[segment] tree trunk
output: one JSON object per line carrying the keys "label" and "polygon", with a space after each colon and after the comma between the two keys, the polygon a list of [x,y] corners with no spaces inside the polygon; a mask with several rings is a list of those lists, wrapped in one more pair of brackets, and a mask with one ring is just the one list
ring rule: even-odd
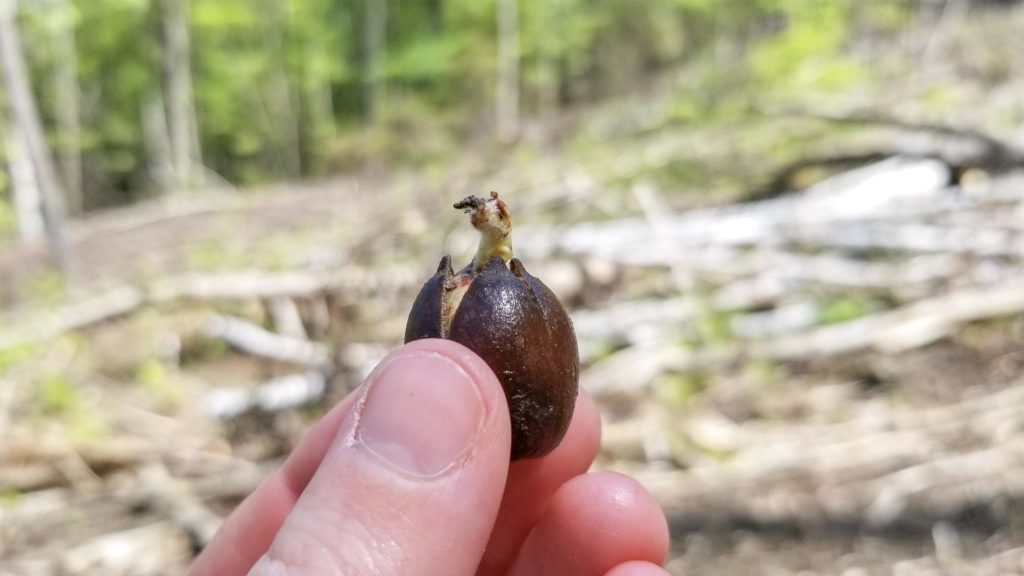
{"label": "tree trunk", "polygon": [[78,59],[75,34],[75,25],[71,12],[72,7],[66,2],[54,8],[59,15],[53,36],[57,55],[54,83],[56,94],[56,116],[59,138],[59,164],[67,196],[68,210],[74,214],[82,213],[84,205],[82,181],[80,98],[80,89],[77,76],[77,63]]}
{"label": "tree trunk", "polygon": [[554,46],[554,40],[557,36],[561,14],[557,7],[548,2],[540,2],[537,7],[537,18],[534,24],[540,31],[541,48],[537,63],[537,95],[538,115],[544,118],[553,117],[558,111],[560,87],[560,72],[557,52]]}
{"label": "tree trunk", "polygon": [[167,130],[168,126],[163,98],[158,91],[154,91],[143,105],[141,122],[144,142],[148,174],[156,189],[165,192],[173,190],[175,186],[176,180],[172,155],[170,138]]}
{"label": "tree trunk", "polygon": [[28,153],[23,131],[15,124],[7,134],[8,145],[7,156],[12,188],[12,201],[19,237],[23,243],[32,244],[41,241],[45,238],[45,225],[41,195],[31,159]]}
{"label": "tree trunk", "polygon": [[293,19],[289,11],[290,3],[284,5],[278,0],[272,0],[264,4],[265,13],[269,15],[266,32],[267,36],[266,40],[272,59],[268,88],[268,99],[273,116],[271,120],[278,138],[275,148],[279,166],[278,172],[287,178],[294,179],[301,175],[300,133],[299,122],[300,115],[296,108],[300,105],[293,93],[292,85],[288,76],[286,35],[289,24]]}
{"label": "tree trunk", "polygon": [[[334,139],[336,133],[334,117],[334,104],[330,81],[327,73],[326,66],[314,63],[308,72],[309,76],[307,88],[306,107],[312,128],[313,139],[315,143],[329,142]],[[326,51],[325,47],[318,47],[322,50]]]}
{"label": "tree trunk", "polygon": [[0,0],[0,60],[3,68],[4,82],[15,128],[12,132],[20,135],[31,162],[34,179],[39,189],[40,206],[42,211],[51,254],[57,265],[66,270],[67,264],[66,239],[64,225],[64,195],[45,136],[38,110],[30,85],[15,19],[16,4],[14,0]]}
{"label": "tree trunk", "polygon": [[382,104],[385,88],[383,70],[383,65],[387,19],[387,0],[365,0],[364,31],[363,35],[364,49],[364,97],[366,108],[366,119],[369,123],[373,124],[379,121],[382,113]]}
{"label": "tree trunk", "polygon": [[518,0],[499,0],[497,8],[497,25],[498,29],[497,50],[497,71],[496,115],[497,136],[501,142],[514,142],[519,130],[519,75],[520,71],[519,44]]}
{"label": "tree trunk", "polygon": [[304,152],[310,157],[306,159],[307,171],[310,164],[316,169],[319,157],[318,153],[336,137],[334,114],[334,104],[330,80],[329,63],[331,56],[322,36],[313,34],[304,47],[304,77],[302,87],[302,99],[306,123]]}
{"label": "tree trunk", "polygon": [[164,38],[164,67],[168,130],[171,146],[171,154],[176,186],[182,189],[193,189],[202,185],[203,176],[192,92],[187,0],[162,0],[162,11]]}

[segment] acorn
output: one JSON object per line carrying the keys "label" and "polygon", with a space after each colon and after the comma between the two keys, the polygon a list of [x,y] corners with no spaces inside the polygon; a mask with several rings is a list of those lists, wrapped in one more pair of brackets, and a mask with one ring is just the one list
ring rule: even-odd
{"label": "acorn", "polygon": [[470,214],[472,224],[481,234],[480,246],[471,263],[457,273],[453,271],[450,255],[443,257],[434,276],[425,283],[414,303],[406,325],[405,343],[424,338],[444,338],[456,341],[478,354],[495,373],[504,389],[510,412],[512,427],[511,459],[536,458],[551,452],[563,438],[572,417],[578,387],[579,361],[576,338],[568,313],[552,291],[541,281],[527,272],[522,263],[511,255],[511,219],[508,206],[492,191],[489,199],[470,195],[453,206]]}

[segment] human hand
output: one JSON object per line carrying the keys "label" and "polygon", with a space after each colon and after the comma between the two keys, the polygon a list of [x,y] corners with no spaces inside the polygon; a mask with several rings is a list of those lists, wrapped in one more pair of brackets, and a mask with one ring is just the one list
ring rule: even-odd
{"label": "human hand", "polygon": [[229,516],[222,528],[192,566],[191,576],[276,575],[453,575],[661,576],[669,537],[664,515],[648,493],[634,479],[611,473],[586,473],[599,448],[600,422],[596,407],[586,393],[579,394],[571,426],[559,447],[543,458],[509,463],[510,429],[508,410],[500,383],[482,360],[463,346],[448,340],[420,340],[404,346],[383,360],[362,386],[331,410],[313,429],[281,466]]}

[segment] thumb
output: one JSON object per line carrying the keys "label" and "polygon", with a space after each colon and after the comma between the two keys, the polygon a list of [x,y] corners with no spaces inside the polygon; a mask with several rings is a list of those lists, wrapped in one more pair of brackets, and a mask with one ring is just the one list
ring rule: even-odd
{"label": "thumb", "polygon": [[267,551],[249,573],[257,575],[299,575],[350,574],[470,576],[475,572],[492,529],[505,484],[510,448],[510,422],[502,389],[493,373],[480,358],[459,344],[444,340],[419,340],[400,349],[381,362],[360,390],[358,403],[342,425],[328,453]]}

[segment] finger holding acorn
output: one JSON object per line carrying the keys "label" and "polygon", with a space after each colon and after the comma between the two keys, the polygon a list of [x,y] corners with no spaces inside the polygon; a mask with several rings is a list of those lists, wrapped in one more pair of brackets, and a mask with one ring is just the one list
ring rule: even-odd
{"label": "finger holding acorn", "polygon": [[495,373],[502,385],[509,405],[512,427],[511,460],[540,457],[550,452],[559,444],[570,423],[578,389],[579,362],[576,338],[568,313],[552,291],[541,281],[528,273],[520,261],[512,257],[510,212],[507,205],[493,191],[488,199],[470,195],[453,206],[470,214],[472,224],[481,234],[479,249],[469,265],[455,273],[449,256],[443,257],[434,276],[426,282],[414,302],[406,327],[405,342],[426,338],[446,338],[462,344],[480,356]]}

